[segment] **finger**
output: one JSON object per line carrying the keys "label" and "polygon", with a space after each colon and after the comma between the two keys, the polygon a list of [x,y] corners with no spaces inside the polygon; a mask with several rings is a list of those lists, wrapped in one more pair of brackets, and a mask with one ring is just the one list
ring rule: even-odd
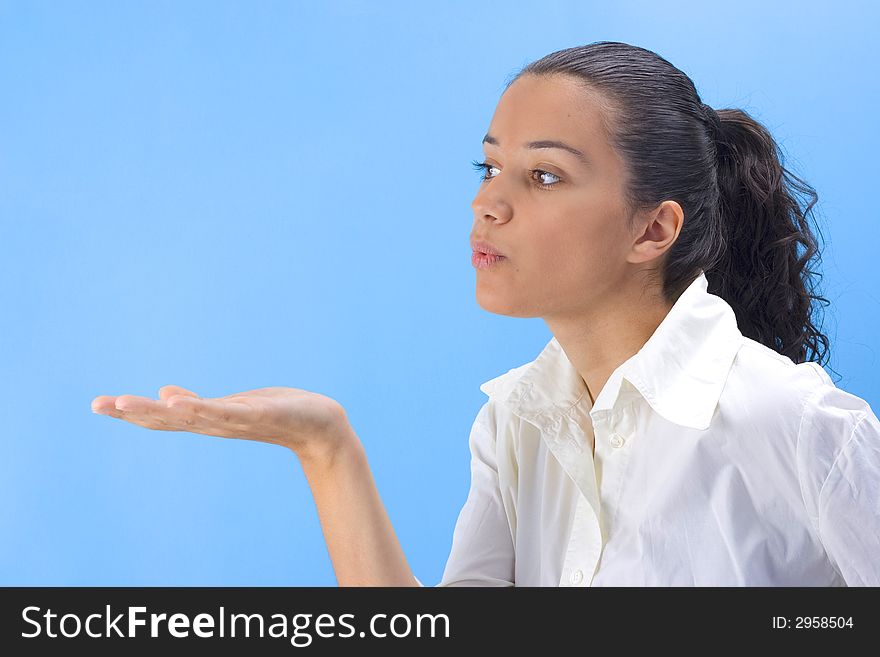
{"label": "finger", "polygon": [[122,411],[115,406],[118,396],[113,396],[101,395],[92,400],[91,408],[95,413],[111,415],[118,417]]}
{"label": "finger", "polygon": [[103,395],[92,399],[91,408],[94,413],[116,417],[120,417],[122,413],[115,408],[115,401],[116,397]]}
{"label": "finger", "polygon": [[180,430],[177,424],[184,424],[171,417],[164,401],[159,401],[146,397],[130,395],[121,395],[116,397],[113,410],[109,413],[113,416],[147,428],[165,430]]}
{"label": "finger", "polygon": [[165,400],[156,400],[146,397],[131,395],[124,395],[106,398],[115,402],[112,407],[103,406],[106,414],[146,428],[170,431],[187,431],[234,438],[240,428],[250,426],[261,418],[262,413],[243,402],[223,401],[196,397],[186,394],[172,396]]}
{"label": "finger", "polygon": [[198,416],[217,426],[252,426],[260,421],[260,414],[251,405],[241,402],[203,398],[194,398],[187,396],[176,396],[168,399],[168,408],[173,409],[180,409],[189,410]]}
{"label": "finger", "polygon": [[196,398],[200,397],[192,391],[176,385],[167,385],[159,388],[159,397],[163,400],[168,400],[171,396],[180,395],[190,396]]}
{"label": "finger", "polygon": [[96,413],[105,413],[111,406],[114,398],[105,395],[101,395],[93,399],[91,403],[91,410]]}
{"label": "finger", "polygon": [[[199,415],[193,404],[202,400],[186,395],[174,396],[175,404],[169,405],[168,400],[154,400],[149,398],[126,395],[117,398],[116,417],[146,428],[171,431],[188,431],[202,433],[210,433],[216,430],[214,423]],[[179,400],[186,402],[181,404]]]}
{"label": "finger", "polygon": [[120,395],[115,398],[114,406],[118,410],[128,412],[134,415],[142,414],[151,410],[160,403],[155,400],[148,397],[129,395]]}

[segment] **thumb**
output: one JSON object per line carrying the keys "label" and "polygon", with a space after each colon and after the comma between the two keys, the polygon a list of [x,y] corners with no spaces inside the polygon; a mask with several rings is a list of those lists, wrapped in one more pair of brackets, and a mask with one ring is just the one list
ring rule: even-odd
{"label": "thumb", "polygon": [[184,396],[193,397],[199,399],[199,396],[195,393],[182,387],[174,385],[167,385],[159,388],[159,396],[161,400],[166,400],[173,396]]}

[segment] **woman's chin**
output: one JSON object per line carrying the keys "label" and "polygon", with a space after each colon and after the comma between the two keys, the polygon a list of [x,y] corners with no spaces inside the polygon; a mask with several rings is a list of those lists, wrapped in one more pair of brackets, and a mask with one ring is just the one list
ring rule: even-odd
{"label": "woman's chin", "polygon": [[480,291],[479,286],[475,297],[478,305],[485,311],[494,314],[511,317],[524,318],[530,318],[539,316],[524,307],[511,300],[505,300],[498,295]]}

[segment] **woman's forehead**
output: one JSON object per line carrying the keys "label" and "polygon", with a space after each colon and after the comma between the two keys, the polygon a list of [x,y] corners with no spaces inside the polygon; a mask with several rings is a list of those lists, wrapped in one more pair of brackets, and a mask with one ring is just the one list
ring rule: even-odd
{"label": "woman's forehead", "polygon": [[542,140],[552,140],[562,142],[584,153],[587,158],[601,148],[604,138],[601,109],[598,99],[581,85],[563,76],[536,77],[528,75],[516,80],[504,93],[498,103],[487,134],[491,139],[485,141],[504,149],[518,149],[533,141]]}

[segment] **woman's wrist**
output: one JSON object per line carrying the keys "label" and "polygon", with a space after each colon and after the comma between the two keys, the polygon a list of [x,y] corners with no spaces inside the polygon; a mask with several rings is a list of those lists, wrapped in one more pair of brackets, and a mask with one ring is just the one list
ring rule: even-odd
{"label": "woman's wrist", "polygon": [[346,423],[331,435],[323,439],[314,441],[304,450],[296,453],[303,469],[307,475],[312,474],[323,475],[331,472],[340,461],[349,460],[353,457],[361,457],[363,453],[363,446],[350,424]]}

